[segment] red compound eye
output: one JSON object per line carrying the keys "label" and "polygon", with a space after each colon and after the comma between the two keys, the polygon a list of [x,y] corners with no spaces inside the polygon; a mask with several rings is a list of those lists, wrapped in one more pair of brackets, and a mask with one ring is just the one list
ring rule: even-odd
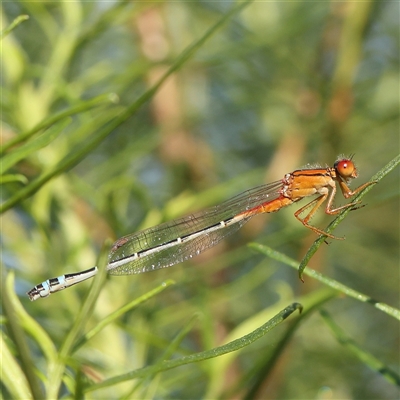
{"label": "red compound eye", "polygon": [[357,176],[357,171],[355,166],[352,160],[348,159],[342,159],[335,162],[335,168],[338,174],[344,178],[356,178]]}

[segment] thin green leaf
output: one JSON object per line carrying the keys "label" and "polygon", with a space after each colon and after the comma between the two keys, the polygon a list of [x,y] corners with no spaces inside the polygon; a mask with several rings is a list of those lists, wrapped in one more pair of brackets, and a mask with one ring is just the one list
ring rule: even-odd
{"label": "thin green leaf", "polygon": [[21,15],[17,17],[16,17],[10,25],[2,31],[0,33],[0,40],[1,40],[5,37],[14,29],[21,23],[29,19],[29,16],[27,15]]}
{"label": "thin green leaf", "polygon": [[26,176],[19,174],[6,174],[8,175],[4,175],[0,176],[0,185],[3,184],[14,182],[19,182],[23,184],[27,184],[28,182],[28,178],[27,180]]}
{"label": "thin green leaf", "polygon": [[[261,359],[262,365],[255,365],[253,369],[248,372],[247,376],[243,377],[243,382],[254,382],[252,385],[246,384],[247,393],[242,397],[245,399],[254,399],[260,388],[272,371],[282,353],[286,349],[289,342],[294,334],[299,328],[300,323],[306,318],[317,310],[328,301],[337,296],[337,293],[329,289],[322,289],[301,298],[300,300],[303,305],[304,310],[300,316],[292,321],[280,340],[274,347],[272,354],[268,354],[267,358],[263,356]],[[233,391],[232,393],[237,393],[237,391]]]}
{"label": "thin green leaf", "polygon": [[[308,267],[304,268],[304,274],[313,278],[336,290],[341,292],[348,296],[363,302],[371,304],[376,308],[397,319],[400,320],[400,310],[378,301],[370,297],[352,289],[341,283],[331,278],[327,277],[316,271]],[[298,269],[298,262],[282,253],[278,252],[267,246],[255,243],[252,243],[248,246],[264,254],[293,268]]]}
{"label": "thin green leaf", "polygon": [[93,108],[101,106],[105,104],[118,102],[118,96],[113,93],[107,93],[109,94],[104,94],[83,102],[75,106],[69,108],[53,115],[52,115],[39,123],[34,127],[28,131],[20,134],[5,143],[3,143],[0,149],[0,154],[2,154],[12,147],[20,143],[25,141],[40,131],[49,127],[66,118],[89,110]]}
{"label": "thin green leaf", "polygon": [[2,157],[1,163],[2,170],[2,174],[21,160],[28,157],[33,153],[43,148],[49,144],[59,136],[64,130],[72,121],[70,118],[59,122],[52,126],[42,134],[40,136],[29,142],[28,142]]}
{"label": "thin green leaf", "polygon": [[[195,314],[186,324],[179,332],[171,342],[166,348],[163,353],[159,358],[157,362],[152,365],[153,366],[161,365],[165,360],[169,359],[172,354],[176,351],[183,340],[188,334],[192,329],[194,325],[199,319],[199,314]],[[141,386],[148,387],[148,385],[143,385],[143,382],[138,382],[131,392],[127,394],[128,395],[124,397],[128,399],[132,398],[132,394]],[[154,375],[150,375],[146,377],[146,381],[149,382],[153,381]],[[146,398],[152,397],[145,393],[143,397]]]}
{"label": "thin green leaf", "polygon": [[2,374],[1,379],[4,392],[8,391],[15,399],[31,399],[33,398],[32,394],[29,389],[28,383],[24,374],[18,362],[13,355],[13,353],[9,347],[4,339],[4,332],[2,332],[0,339],[1,356],[2,370]]}
{"label": "thin green leaf", "polygon": [[99,256],[98,264],[99,271],[95,277],[91,289],[77,315],[73,325],[69,331],[60,350],[57,362],[49,373],[49,384],[47,388],[47,398],[57,398],[63,375],[65,369],[65,365],[75,344],[78,340],[93,310],[96,301],[99,295],[106,278],[106,268],[110,243],[103,246],[103,248]]}
{"label": "thin green leaf", "polygon": [[4,311],[7,316],[7,325],[10,333],[16,346],[19,350],[20,362],[30,389],[31,395],[34,398],[44,398],[42,390],[34,370],[34,363],[32,362],[33,358],[30,352],[28,344],[19,320],[16,316],[16,305],[20,304],[14,291],[14,276],[12,272],[10,272],[5,279],[2,279],[2,292],[3,294],[2,299]]}
{"label": "thin green leaf", "polygon": [[320,314],[325,322],[329,327],[340,344],[341,344],[345,347],[362,362],[368,366],[375,371],[383,375],[390,383],[400,386],[400,376],[394,371],[371,354],[363,349],[340,328],[334,321],[328,312],[321,310]]}
{"label": "thin green leaf", "polygon": [[[45,184],[53,178],[59,175],[74,166],[90,152],[96,144],[92,146],[89,145],[85,146],[78,142],[65,157],[56,165],[43,173],[25,187],[21,189],[10,198],[0,205],[0,214],[6,211],[35,193]],[[118,110],[112,109],[99,116],[98,118],[89,120],[86,124],[81,126],[78,131],[82,131],[81,140],[83,140],[84,135],[88,135],[92,131],[99,126],[101,126],[110,120]],[[97,133],[93,133],[86,142],[96,141]]]}
{"label": "thin green leaf", "polygon": [[123,111],[117,117],[80,146],[77,152],[73,151],[62,160],[57,168],[42,176],[33,182],[24,189],[19,192],[12,198],[3,203],[0,207],[0,214],[6,211],[22,200],[30,196],[38,190],[47,182],[54,177],[78,164],[86,155],[96,147],[113,131],[130,117],[135,114],[140,107],[150,99],[151,99],[167,79],[171,75],[182,67],[205,43],[209,39],[230,19],[254,0],[247,0],[237,5],[219,19],[200,39],[196,41],[180,54],[176,60],[159,80],[137,100]]}
{"label": "thin green leaf", "polygon": [[284,309],[263,325],[250,333],[225,345],[213,349],[176,359],[163,362],[154,366],[145,367],[135,371],[112,378],[106,380],[98,384],[93,385],[85,390],[85,392],[89,392],[103,388],[112,386],[118,383],[129,381],[136,378],[145,377],[183,365],[201,361],[220,356],[240,349],[258,340],[275,327],[281,323],[295,311],[297,310],[302,311],[302,305],[298,303],[294,303]]}
{"label": "thin green leaf", "polygon": [[112,313],[108,316],[104,318],[93,328],[82,337],[80,339],[74,347],[73,352],[77,350],[88,341],[92,338],[103,329],[110,324],[132,309],[145,302],[163,291],[168,287],[174,284],[175,282],[171,280],[167,280],[157,287],[145,294],[136,299],[121,307],[116,311]]}
{"label": "thin green leaf", "polygon": [[39,323],[27,313],[25,309],[21,303],[19,299],[14,292],[9,292],[9,300],[12,304],[14,312],[14,318],[17,317],[19,325],[32,337],[40,348],[49,363],[52,363],[57,357],[57,350],[54,344],[51,340],[47,333]]}

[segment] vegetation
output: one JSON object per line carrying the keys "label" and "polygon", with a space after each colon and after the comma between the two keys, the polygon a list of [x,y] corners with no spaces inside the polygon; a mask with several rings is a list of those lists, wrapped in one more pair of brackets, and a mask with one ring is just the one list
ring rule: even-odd
{"label": "vegetation", "polygon": [[[218,398],[297,399],[317,398],[396,399],[400,385],[399,340],[399,168],[399,4],[395,2],[155,2],[14,2],[2,4],[2,136],[1,140],[2,334],[2,363],[1,386],[4,398],[132,398],[214,399]],[[361,174],[352,187],[374,179],[380,182],[361,194],[364,208],[341,214],[329,227],[346,241],[320,239],[293,218],[297,206],[250,220],[237,234],[192,260],[154,273],[115,277],[104,274],[110,240],[219,203],[251,187],[282,178],[284,174],[308,164],[331,165],[340,153],[353,155]],[[31,303],[24,292],[45,279],[89,268],[98,264],[101,273],[93,280]],[[312,223],[324,229],[332,220],[320,211]],[[305,284],[299,280],[297,270],[303,259]],[[337,205],[348,201],[337,195]]]}

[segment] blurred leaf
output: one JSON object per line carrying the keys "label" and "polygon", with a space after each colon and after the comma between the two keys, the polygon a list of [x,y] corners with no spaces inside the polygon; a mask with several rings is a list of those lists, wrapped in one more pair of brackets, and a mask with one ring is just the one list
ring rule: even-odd
{"label": "blurred leaf", "polygon": [[68,364],[68,360],[74,346],[79,341],[85,326],[87,324],[101,290],[105,282],[106,274],[107,256],[111,243],[106,243],[103,247],[102,252],[100,253],[97,265],[99,270],[93,281],[92,288],[89,292],[77,315],[73,324],[68,332],[60,349],[58,358],[49,376],[49,384],[47,388],[47,394],[48,398],[56,398],[59,392],[66,366]]}
{"label": "blurred leaf", "polygon": [[30,17],[27,15],[21,15],[17,17],[16,17],[10,25],[6,28],[0,32],[0,40],[1,40],[5,37],[22,22],[27,20]]}
{"label": "blurred leaf", "polygon": [[17,360],[13,357],[11,349],[7,345],[6,341],[4,339],[4,333],[2,332],[0,340],[1,355],[2,361],[2,384],[8,392],[13,398],[26,399],[34,399],[29,389],[27,381],[25,376],[19,365]]}
{"label": "blurred leaf", "polygon": [[165,361],[154,366],[146,367],[123,375],[108,379],[99,384],[96,384],[86,389],[87,392],[96,390],[139,377],[146,377],[153,374],[190,363],[202,361],[235,351],[249,345],[262,337],[272,329],[281,323],[295,311],[299,310],[301,313],[302,307],[299,303],[293,303],[281,311],[263,325],[252,332],[231,342],[213,349],[169,361]]}
{"label": "blurred leaf", "polygon": [[382,374],[388,381],[395,385],[400,386],[400,377],[398,374],[367,351],[358,346],[356,342],[346,335],[344,331],[336,324],[330,314],[324,310],[321,310],[320,313],[322,317],[325,322],[329,327],[336,338],[340,344],[344,346],[354,355],[362,362],[378,373]]}
{"label": "blurred leaf", "polygon": [[[21,370],[17,369],[10,357],[6,358],[8,362],[7,366],[11,369],[12,373],[17,379],[11,382],[10,392],[16,392],[20,391],[27,392],[28,388],[25,384],[29,385],[29,393],[27,394],[27,398],[43,398],[42,390],[39,384],[37,377],[35,376],[33,358],[27,343],[27,339],[22,329],[20,322],[18,318],[17,309],[20,309],[20,303],[14,291],[14,277],[13,273],[9,273],[5,279],[1,279],[2,285],[2,301],[5,314],[7,317],[7,324],[10,334],[18,350],[18,354],[25,377],[23,378],[20,374]],[[22,386],[18,389],[13,386],[19,384]],[[6,378],[11,379],[11,375],[6,374]]]}
{"label": "blurred leaf", "polygon": [[[52,126],[56,124],[66,118],[70,121],[69,117],[76,114],[82,113],[96,107],[98,107],[108,103],[118,103],[118,96],[114,94],[104,94],[96,97],[90,100],[85,101],[75,106],[69,108],[53,115],[47,118],[28,131],[20,134],[3,144],[0,150],[1,153],[3,153],[13,146],[27,140],[35,134],[42,130]],[[61,124],[55,125],[57,126]]]}
{"label": "blurred leaf", "polygon": [[14,182],[19,182],[23,184],[27,184],[28,183],[28,179],[23,175],[19,174],[8,174],[6,175],[1,175],[0,178],[0,184],[2,184]]}
{"label": "blurred leaf", "polygon": [[156,295],[174,283],[173,281],[169,280],[164,282],[158,287],[134,300],[124,306],[121,307],[108,316],[102,319],[101,322],[94,327],[81,338],[74,347],[73,352],[83,345],[108,325],[110,324],[132,309]]}
{"label": "blurred leaf", "polygon": [[33,153],[48,145],[58,137],[71,122],[68,118],[67,120],[57,123],[47,130],[42,134],[38,137],[31,141],[15,149],[11,152],[5,155],[2,159],[2,172],[6,171],[13,166],[18,162],[25,158],[29,157]]}
{"label": "blurred leaf", "polygon": [[[376,308],[397,319],[400,320],[400,310],[397,309],[354,290],[341,283],[320,273],[308,267],[304,270],[304,274],[308,275],[330,287],[343,293],[348,296],[360,301],[371,304]],[[287,256],[272,249],[267,246],[254,243],[249,245],[249,246],[262,253],[274,259],[292,267],[298,270],[298,262],[288,257]]]}
{"label": "blurred leaf", "polygon": [[[278,344],[274,345],[274,350],[270,353],[266,353],[263,358],[264,364],[262,371],[255,366],[249,374],[252,378],[253,387],[249,390],[256,393],[259,383],[254,383],[255,373],[260,374],[264,380],[269,374],[282,353],[287,347],[290,339],[297,330],[302,320],[336,295],[332,290],[326,290],[326,289],[303,297],[298,300],[302,303],[301,315],[292,322],[286,331],[282,333]],[[234,363],[234,359],[240,356],[238,351],[219,358],[213,363],[212,374],[212,378],[205,398],[219,398],[222,394],[223,386],[220,377],[225,375],[228,368]],[[257,314],[253,315],[235,328],[226,338],[227,343],[243,335],[251,329],[263,319],[271,318],[282,305],[283,298],[279,302]],[[255,398],[249,392],[248,398]],[[232,392],[236,392],[237,388]]]}

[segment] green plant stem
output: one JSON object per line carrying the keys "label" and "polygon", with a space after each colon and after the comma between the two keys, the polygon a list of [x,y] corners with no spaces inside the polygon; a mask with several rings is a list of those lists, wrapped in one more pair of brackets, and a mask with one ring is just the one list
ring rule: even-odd
{"label": "green plant stem", "polygon": [[[305,274],[346,295],[360,301],[371,304],[376,308],[397,319],[400,320],[400,310],[378,301],[364,294],[352,289],[347,286],[308,267],[304,271]],[[272,258],[296,269],[298,268],[298,262],[295,260],[267,246],[256,243],[253,243],[248,246]]]}
{"label": "green plant stem", "polygon": [[[254,365],[253,371],[249,371],[248,376],[243,378],[243,382],[250,381],[254,382],[251,386],[247,388],[247,393],[242,397],[249,400],[257,398],[257,394],[265,381],[265,377],[268,377],[282,354],[286,349],[292,337],[298,330],[299,325],[310,315],[320,308],[324,304],[333,298],[337,296],[336,292],[326,288],[323,289],[310,294],[304,298],[302,298],[302,303],[304,306],[304,310],[299,318],[290,321],[290,325],[286,332],[282,336],[278,343],[274,347],[272,353],[262,357],[262,365]],[[231,396],[239,391],[232,392]]]}
{"label": "green plant stem", "polygon": [[29,19],[29,16],[27,15],[21,15],[17,17],[13,20],[13,21],[7,28],[0,32],[0,40],[2,40],[4,38],[14,29],[21,23]]}
{"label": "green plant stem", "polygon": [[6,211],[35,193],[46,183],[54,177],[78,164],[91,151],[96,147],[113,131],[130,117],[157,92],[170,75],[179,70],[205,43],[219,29],[234,15],[238,13],[254,0],[248,0],[235,6],[215,23],[200,39],[195,42],[182,52],[175,62],[171,65],[164,75],[148,90],[144,93],[132,104],[85,142],[79,145],[78,151],[73,151],[68,155],[53,169],[49,172],[42,175],[26,187],[22,189],[14,196],[3,203],[0,207],[0,214]]}
{"label": "green plant stem", "polygon": [[53,363],[49,364],[48,371],[48,377],[47,398],[54,399],[58,398],[59,389],[61,384],[66,362],[70,355],[74,345],[76,343],[88,320],[88,316],[92,313],[94,306],[106,277],[106,268],[110,243],[105,244],[99,257],[98,263],[99,271],[94,280],[92,287],[79,312],[60,349],[58,359]]}
{"label": "green plant stem", "polygon": [[97,334],[106,327],[126,313],[141,304],[165,290],[168,287],[174,284],[174,281],[170,280],[167,280],[157,287],[140,297],[135,299],[127,304],[121,307],[116,311],[104,318],[93,328],[83,336],[80,339],[73,348],[72,352],[76,351],[83,345]]}
{"label": "green plant stem", "polygon": [[242,337],[227,344],[213,349],[176,359],[162,362],[153,366],[146,367],[112,378],[111,378],[87,388],[84,392],[89,392],[114,385],[125,381],[129,381],[133,379],[146,377],[153,374],[171,369],[183,365],[201,361],[220,356],[240,349],[250,344],[264,336],[268,332],[282,322],[296,310],[302,311],[302,305],[298,303],[293,303],[284,309],[263,325],[249,334]]}
{"label": "green plant stem", "polygon": [[98,107],[110,103],[118,103],[118,96],[112,92],[108,94],[104,94],[62,111],[51,116],[42,121],[31,129],[18,135],[12,139],[3,144],[0,149],[0,155],[4,153],[12,147],[25,141],[40,131],[48,128],[60,121],[66,118],[89,110],[95,107]]}
{"label": "green plant stem", "polygon": [[325,322],[327,324],[338,341],[338,342],[344,346],[364,364],[369,366],[373,370],[383,375],[390,383],[400,386],[400,376],[396,372],[389,368],[379,360],[371,354],[363,349],[340,328],[335,322],[328,312],[321,310],[320,314]]}
{"label": "green plant stem", "polygon": [[7,325],[16,347],[18,349],[21,365],[25,373],[25,376],[34,399],[44,398],[42,389],[38,379],[32,367],[33,363],[33,358],[29,349],[19,318],[16,318],[17,313],[15,309],[16,296],[13,289],[14,285],[14,277],[12,273],[9,273],[6,279],[3,276],[1,280],[2,284],[2,302],[5,314],[7,315]]}

